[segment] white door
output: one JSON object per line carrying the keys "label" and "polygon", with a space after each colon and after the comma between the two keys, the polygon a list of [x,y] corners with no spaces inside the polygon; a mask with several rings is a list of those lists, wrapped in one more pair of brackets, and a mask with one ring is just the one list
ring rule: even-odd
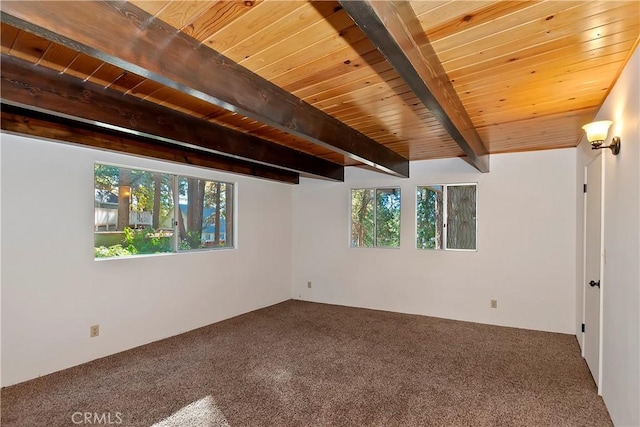
{"label": "white door", "polygon": [[586,226],[585,241],[585,281],[584,285],[585,299],[585,313],[584,356],[596,383],[600,389],[600,358],[601,294],[600,282],[601,278],[602,246],[601,236],[602,224],[602,160],[600,155],[587,166],[586,216],[585,221]]}

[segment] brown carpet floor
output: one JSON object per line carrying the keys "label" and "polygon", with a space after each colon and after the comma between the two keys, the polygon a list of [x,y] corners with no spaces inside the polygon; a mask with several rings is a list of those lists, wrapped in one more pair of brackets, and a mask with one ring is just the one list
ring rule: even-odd
{"label": "brown carpet floor", "polygon": [[62,426],[89,425],[83,417],[87,412],[92,425],[153,426],[387,426],[611,426],[610,418],[582,357],[575,336],[476,324],[428,317],[294,301],[286,302],[27,382],[2,389],[2,426]]}

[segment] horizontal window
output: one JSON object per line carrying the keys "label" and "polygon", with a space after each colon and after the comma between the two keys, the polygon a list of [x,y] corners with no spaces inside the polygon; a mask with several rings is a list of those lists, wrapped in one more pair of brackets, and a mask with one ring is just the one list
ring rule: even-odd
{"label": "horizontal window", "polygon": [[476,250],[476,239],[477,232],[476,219],[477,204],[476,199],[476,184],[457,184],[453,185],[441,185],[421,186],[417,188],[416,218],[417,232],[417,249],[441,249]]}
{"label": "horizontal window", "polygon": [[95,213],[94,230],[94,257],[106,258],[135,255],[169,253],[178,251],[229,248],[233,246],[233,184],[196,178],[102,164],[96,164],[94,178],[95,187],[94,198]]}
{"label": "horizontal window", "polygon": [[351,247],[399,247],[400,243],[400,188],[369,188],[367,189],[351,189]]}

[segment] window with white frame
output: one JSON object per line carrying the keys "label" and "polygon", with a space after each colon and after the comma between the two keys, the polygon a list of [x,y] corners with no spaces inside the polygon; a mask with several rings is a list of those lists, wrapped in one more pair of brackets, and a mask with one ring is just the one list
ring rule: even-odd
{"label": "window with white frame", "polygon": [[476,219],[477,205],[476,195],[477,191],[477,184],[442,184],[438,185],[421,186],[417,187],[416,216],[416,244],[418,249],[471,250],[477,250],[477,223]]}
{"label": "window with white frame", "polygon": [[390,248],[399,247],[400,243],[400,188],[365,188],[365,189],[351,189],[351,247],[385,247]]}
{"label": "window with white frame", "polygon": [[233,247],[233,184],[192,177],[97,163],[94,169],[94,258],[109,258],[125,256]]}

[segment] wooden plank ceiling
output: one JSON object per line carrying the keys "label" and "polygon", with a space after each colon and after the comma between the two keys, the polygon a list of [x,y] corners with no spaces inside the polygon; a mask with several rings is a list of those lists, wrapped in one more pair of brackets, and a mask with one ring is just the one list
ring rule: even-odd
{"label": "wooden plank ceiling", "polygon": [[[104,6],[87,2],[2,2],[2,105],[21,108],[2,117],[3,129],[28,133],[28,111],[33,109],[85,120],[107,122],[105,110],[93,114],[71,105],[61,106],[64,96],[50,88],[57,85],[92,92],[104,87],[123,97],[112,111],[138,108],[135,100],[143,100],[153,113],[189,127],[201,122],[215,141],[216,129],[225,128],[253,139],[235,139],[227,145],[211,141],[206,155],[228,156],[229,162],[255,162],[254,171],[243,163],[234,170],[272,179],[280,179],[273,168],[282,168],[282,181],[292,182],[291,173],[342,180],[338,167],[363,164],[404,177],[409,173],[402,161],[453,157],[481,157],[486,154],[571,147],[580,142],[581,125],[591,120],[638,43],[640,31],[640,1],[434,1],[392,2],[395,8],[409,12],[399,24],[422,32],[413,35],[414,50],[403,45],[391,53],[375,37],[368,38],[367,21],[333,1],[156,1],[138,0],[107,7],[128,13],[110,18],[106,13],[94,14],[87,26],[114,37],[135,35],[129,45],[111,52],[87,31],[70,27],[75,3],[90,11]],[[458,133],[473,132],[479,139],[470,153],[441,118],[417,90],[406,70],[392,60],[391,54],[424,59],[423,70],[439,70],[437,87],[427,81],[425,87],[437,99],[448,94],[442,87],[448,85],[470,123]],[[227,62],[244,70],[237,79],[249,79],[255,89],[231,102],[216,96],[236,82],[215,80],[224,73]],[[196,137],[182,138],[168,130],[153,136],[157,144],[181,142],[184,149],[199,150]],[[114,120],[113,124],[149,136],[152,128],[138,129],[136,120]],[[117,19],[135,21],[137,28],[127,30]],[[180,70],[205,70],[210,64],[212,72],[195,75]],[[393,37],[393,16],[382,17]],[[143,43],[155,43],[154,49],[140,50]],[[30,92],[32,97],[19,95],[19,87]],[[127,144],[120,141],[113,146],[120,151]],[[482,171],[481,163],[472,158],[468,160]],[[208,64],[187,63],[208,58]],[[35,92],[52,94],[49,101]],[[233,147],[248,144],[244,151]],[[33,72],[34,78],[19,78]],[[274,107],[280,99],[285,107]],[[225,169],[216,159],[212,164]]]}

